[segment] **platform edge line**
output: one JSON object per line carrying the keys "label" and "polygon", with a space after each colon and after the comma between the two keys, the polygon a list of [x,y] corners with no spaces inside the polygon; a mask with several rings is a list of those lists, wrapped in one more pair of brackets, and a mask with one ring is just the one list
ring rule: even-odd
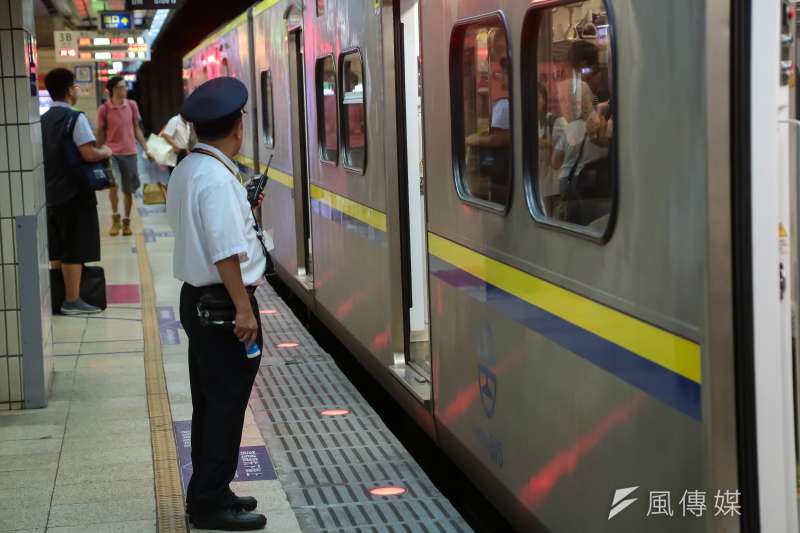
{"label": "platform edge line", "polygon": [[132,224],[136,243],[140,285],[142,317],[144,340],[144,362],[153,464],[157,527],[158,533],[188,533],[185,515],[183,488],[177,457],[177,451],[173,431],[173,424],[163,364],[160,335],[158,327],[153,277],[143,233],[143,228],[138,210],[134,209],[132,213]]}

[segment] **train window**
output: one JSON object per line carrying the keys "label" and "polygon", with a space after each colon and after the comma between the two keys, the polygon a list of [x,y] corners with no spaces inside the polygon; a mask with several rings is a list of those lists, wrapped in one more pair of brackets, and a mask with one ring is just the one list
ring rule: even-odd
{"label": "train window", "polygon": [[337,116],[336,77],[335,62],[333,56],[327,56],[317,60],[316,67],[316,78],[318,133],[321,160],[336,165],[338,160],[338,139]]}
{"label": "train window", "polygon": [[362,58],[359,50],[343,53],[340,71],[342,78],[342,106],[341,115],[344,146],[344,158],[343,163],[346,168],[360,172],[364,171],[366,159],[365,91]]}
{"label": "train window", "polygon": [[512,115],[509,50],[505,21],[499,13],[458,25],[454,28],[451,40],[451,116],[453,131],[454,173],[457,191],[463,200],[503,212],[508,204],[511,190],[513,166],[512,133]]}
{"label": "train window", "polygon": [[548,7],[531,8],[523,24],[521,68],[523,86],[524,164],[525,186],[528,203],[535,218],[596,237],[608,238],[609,223],[614,207],[616,180],[614,163],[616,110],[612,71],[614,54],[608,11],[603,0],[587,0]]}
{"label": "train window", "polygon": [[273,115],[273,100],[271,70],[265,70],[261,72],[260,78],[262,105],[262,127],[264,134],[263,142],[269,148],[274,148]]}

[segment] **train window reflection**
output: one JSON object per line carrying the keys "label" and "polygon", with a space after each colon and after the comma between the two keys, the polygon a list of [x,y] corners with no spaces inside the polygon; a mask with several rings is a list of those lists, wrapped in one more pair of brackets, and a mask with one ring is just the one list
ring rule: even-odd
{"label": "train window reflection", "polygon": [[274,148],[273,117],[273,106],[272,79],[270,70],[265,70],[261,72],[260,79],[262,106],[262,127],[264,138],[264,144],[269,148]]}
{"label": "train window reflection", "polygon": [[588,0],[559,6],[531,10],[525,20],[523,30],[522,69],[525,134],[523,144],[526,148],[525,175],[532,182],[526,184],[529,204],[537,217],[585,228],[590,235],[601,236],[606,233],[615,197],[615,179],[612,158],[614,150],[615,101],[612,81],[613,55],[608,14],[603,0]]}
{"label": "train window reflection", "polygon": [[457,189],[463,199],[503,211],[509,202],[513,168],[510,75],[508,40],[504,22],[501,16],[493,15],[476,21],[455,26],[451,42],[451,89],[454,160],[454,171]]}
{"label": "train window reflection", "polygon": [[318,132],[320,151],[320,157],[322,161],[337,164],[338,160],[338,137],[336,88],[337,82],[334,57],[329,56],[318,59],[316,66],[316,79]]}
{"label": "train window reflection", "polygon": [[344,166],[349,169],[363,172],[365,167],[366,149],[365,94],[362,58],[361,53],[357,50],[343,55],[341,71],[342,79],[342,127],[344,146]]}

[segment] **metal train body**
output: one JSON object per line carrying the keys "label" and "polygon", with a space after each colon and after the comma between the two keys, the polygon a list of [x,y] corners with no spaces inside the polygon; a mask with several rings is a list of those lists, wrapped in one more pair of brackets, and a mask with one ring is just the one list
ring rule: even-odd
{"label": "metal train body", "polygon": [[[529,123],[530,81],[543,19],[555,30],[570,30],[565,19],[581,2],[513,0],[381,1],[328,0],[326,3],[265,0],[210,37],[183,60],[190,90],[213,75],[225,57],[231,75],[241,78],[251,91],[246,141],[238,162],[253,171],[274,155],[262,216],[280,277],[325,322],[521,531],[731,531],[746,527],[738,516],[683,516],[679,499],[686,491],[708,491],[711,510],[716,490],[754,490],[763,473],[747,478],[740,448],[762,440],[745,427],[736,347],[730,160],[735,119],[728,112],[737,76],[728,66],[737,59],[728,39],[735,10],[725,1],[592,0],[606,42],[608,89],[614,94],[613,131],[608,160],[616,179],[604,232],[547,218],[535,198]],[[461,114],[459,49],[505,35],[508,103],[513,155],[507,203],[484,202],[466,194],[459,183],[459,141],[453,121]],[[673,517],[650,517],[649,492],[670,491]],[[617,488],[640,487],[630,509],[609,519]],[[756,504],[763,524],[766,500],[772,496],[763,484]],[[478,98],[493,91],[491,73],[478,83]],[[784,466],[793,465],[793,454],[776,452]],[[350,60],[359,57],[364,72],[354,74]],[[763,302],[763,308],[781,312],[776,299]],[[785,382],[755,385],[784,389]],[[334,64],[335,84],[325,78]]]}

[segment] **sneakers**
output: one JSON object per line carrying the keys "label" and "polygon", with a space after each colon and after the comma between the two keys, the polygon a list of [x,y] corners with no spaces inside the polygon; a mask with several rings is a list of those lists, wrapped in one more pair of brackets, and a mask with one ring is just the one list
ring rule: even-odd
{"label": "sneakers", "polygon": [[110,236],[114,237],[119,235],[121,228],[121,222],[120,224],[121,219],[119,214],[114,214],[112,218],[112,225],[109,234]]}
{"label": "sneakers", "polygon": [[61,313],[65,315],[81,315],[96,314],[102,312],[100,308],[89,304],[78,298],[75,302],[69,302],[65,301],[62,305],[61,309]]}
{"label": "sneakers", "polygon": [[131,236],[132,232],[130,224],[130,219],[127,218],[122,220],[122,232],[123,236]]}

